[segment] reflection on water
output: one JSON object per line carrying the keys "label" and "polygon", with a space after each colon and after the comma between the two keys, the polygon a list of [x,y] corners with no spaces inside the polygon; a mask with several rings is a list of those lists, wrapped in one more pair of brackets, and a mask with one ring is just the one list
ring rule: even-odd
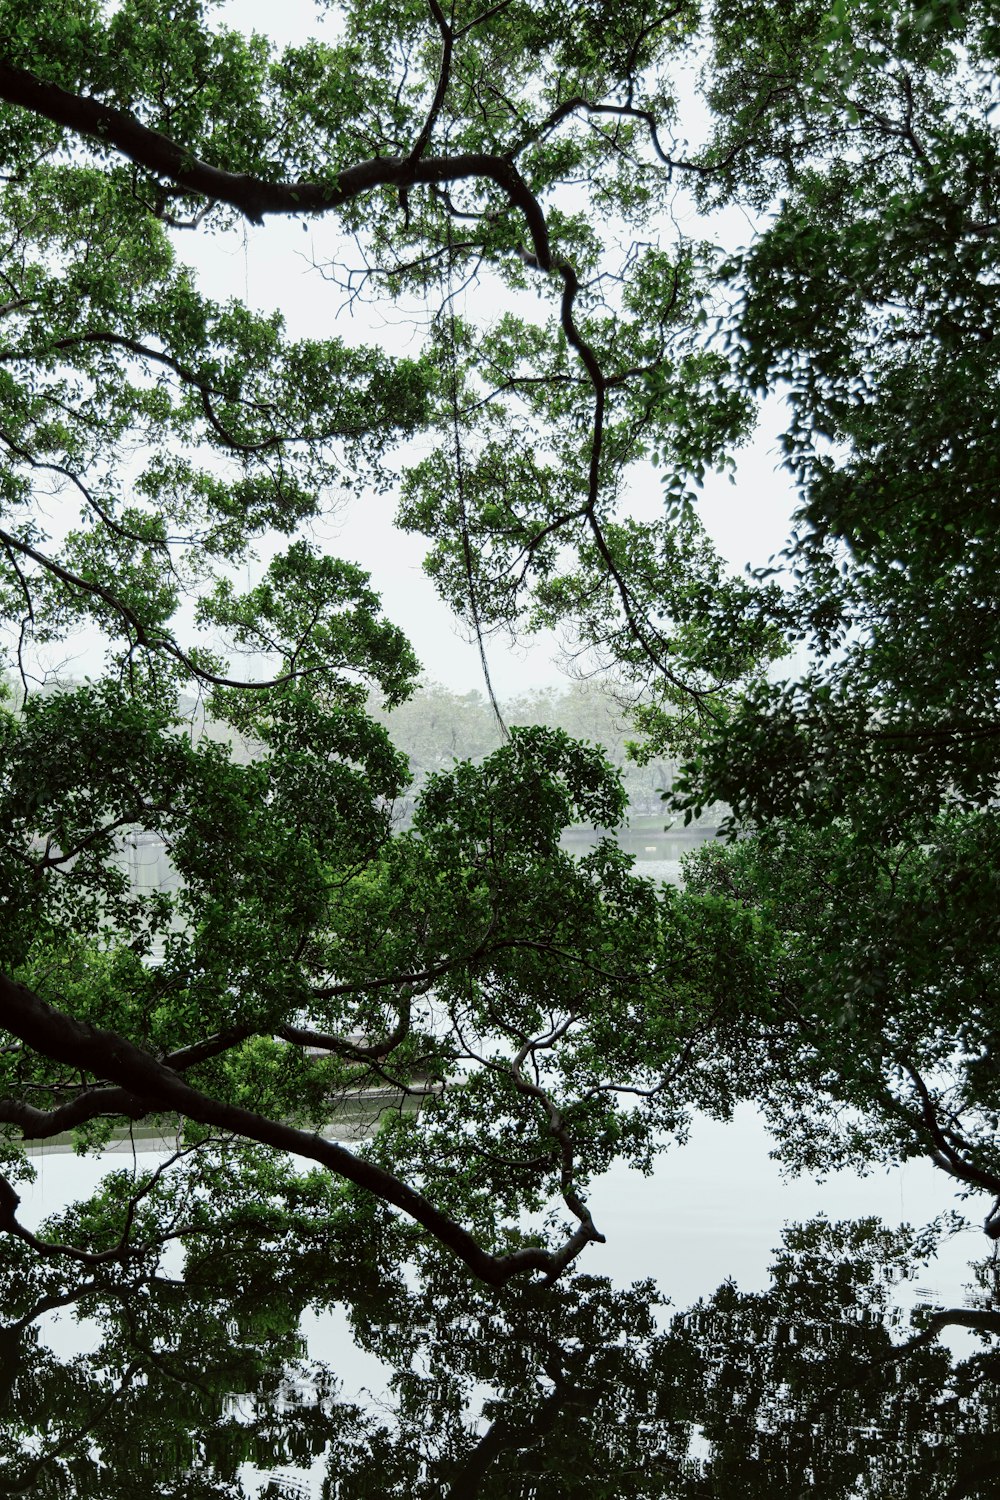
{"label": "reflection on water", "polygon": [[[684,1239],[685,1213],[668,1156],[654,1178],[595,1182],[611,1246],[595,1248],[561,1284],[513,1283],[499,1296],[470,1281],[443,1253],[420,1249],[398,1216],[320,1173],[297,1176],[291,1166],[240,1148],[198,1147],[152,1180],[178,1142],[169,1128],[136,1127],[113,1142],[102,1163],[51,1155],[37,1165],[71,1185],[44,1203],[96,1194],[86,1209],[61,1210],[46,1226],[27,1186],[21,1218],[51,1247],[40,1254],[7,1235],[0,1264],[0,1494],[89,1500],[397,1497],[401,1500],[632,1497],[651,1500],[818,1495],[838,1500],[994,1495],[1000,1487],[1000,1364],[992,1343],[1000,1332],[995,1265],[978,1266],[972,1294],[937,1292],[948,1284],[911,1233],[866,1218],[847,1226],[819,1219],[788,1231],[768,1275],[748,1288],[747,1217],[776,1215],[731,1136],[702,1159],[686,1150],[703,1249],[700,1301],[669,1258]],[[636,829],[621,838],[643,875],[675,882],[683,855],[708,836]],[[345,1100],[328,1134],[344,1141],[368,1135],[386,1102],[372,1094]],[[627,1276],[604,1275],[622,1238],[633,1255]],[[723,1270],[740,1281],[708,1282],[709,1240]],[[576,829],[563,842],[583,853],[595,836]],[[53,1247],[69,1241],[89,1248],[73,1260]],[[127,1219],[132,1253],[116,1256]],[[163,877],[146,849],[148,880]],[[654,1271],[662,1283],[631,1282]]]}
{"label": "reflection on water", "polygon": [[[288,1497],[492,1500],[605,1496],[648,1500],[817,1495],[835,1500],[995,1494],[1000,1471],[1000,1366],[991,1344],[1000,1315],[978,1311],[982,1346],[957,1359],[937,1342],[941,1313],[929,1307],[913,1318],[898,1307],[897,1286],[922,1263],[914,1237],[867,1222],[850,1227],[819,1221],[787,1233],[764,1291],[744,1294],[729,1282],[691,1308],[668,1308],[650,1282],[623,1288],[582,1273],[553,1286],[513,1283],[499,1296],[470,1281],[452,1260],[431,1253],[395,1273],[399,1226],[377,1212],[363,1233],[338,1211],[340,1196],[274,1173],[245,1154],[217,1167],[247,1191],[228,1194],[224,1214],[183,1237],[183,1268],[163,1257],[155,1241],[177,1232],[179,1204],[187,1201],[185,1230],[192,1231],[192,1164],[183,1163],[177,1185],[144,1199],[146,1252],[133,1263],[82,1266],[36,1257],[14,1242],[0,1270],[0,1492],[55,1498]],[[39,1331],[54,1312],[88,1321],[88,1347],[61,1358]],[[309,1308],[336,1313],[339,1338],[316,1360],[301,1335]],[[379,1382],[378,1399],[356,1400],[359,1360]],[[982,1303],[993,1297],[993,1271],[984,1266],[978,1283]],[[208,1162],[198,1170],[224,1196],[226,1180]]]}

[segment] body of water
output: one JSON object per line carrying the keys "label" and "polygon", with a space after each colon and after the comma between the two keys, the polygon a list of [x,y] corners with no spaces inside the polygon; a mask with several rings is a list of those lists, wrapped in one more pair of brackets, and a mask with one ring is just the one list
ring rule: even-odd
{"label": "body of water", "polygon": [[[82,1500],[138,1495],[136,1474],[164,1472],[163,1486],[141,1494],[264,1500],[347,1500],[354,1496],[530,1498],[593,1493],[686,1498],[779,1494],[789,1473],[817,1476],[817,1454],[841,1462],[856,1450],[860,1489],[821,1477],[790,1493],[863,1496],[865,1475],[914,1469],[905,1368],[887,1364],[880,1339],[905,1337],[906,1308],[968,1305],[969,1262],[985,1254],[978,1225],[953,1233],[934,1260],[914,1268],[878,1302],[892,1266],[863,1239],[852,1261],[842,1220],[922,1225],[961,1204],[952,1182],[925,1162],[871,1175],[831,1174],[822,1182],[782,1175],[761,1117],[742,1106],[729,1124],[698,1118],[684,1145],[666,1143],[648,1177],[619,1164],[592,1184],[588,1202],[607,1243],[590,1245],[556,1288],[514,1287],[499,1299],[472,1284],[448,1259],[432,1274],[415,1263],[375,1302],[359,1273],[357,1299],[324,1289],[322,1275],[340,1275],[335,1262],[317,1262],[315,1295],[282,1285],[308,1247],[275,1248],[263,1227],[252,1241],[223,1229],[188,1290],[181,1281],[184,1236],[171,1247],[150,1283],[103,1289],[99,1271],[82,1271],[84,1292],[61,1301],[42,1287],[10,1381],[25,1439],[25,1454],[50,1455],[35,1488],[22,1483],[27,1459],[0,1469],[0,1483],[46,1498],[72,1482]],[[33,1151],[36,1181],[23,1187],[19,1217],[32,1230],[54,1212],[99,1190],[107,1171],[162,1163],[177,1144],[167,1127],[140,1125],[95,1157],[77,1157],[64,1140]],[[642,875],[676,882],[683,854],[713,834],[634,829],[621,837]],[[818,1224],[800,1276],[771,1276],[789,1224]],[[368,1134],[380,1101],[367,1097],[347,1106],[328,1132],[350,1146]],[[142,1417],[135,1403],[160,1388],[156,1419],[166,1424],[147,1454],[120,1431]],[[837,1386],[789,1396],[843,1356],[851,1373]],[[974,1334],[949,1330],[943,1358],[968,1359]],[[954,1452],[938,1466],[949,1479],[962,1471],[965,1431],[960,1422]],[[136,878],[159,880],[159,850],[144,847]],[[563,842],[583,854],[594,835],[574,829]],[[7,1304],[26,1296],[11,1265]],[[144,1332],[158,1298],[172,1311]],[[841,1390],[856,1404],[836,1425]],[[811,1400],[833,1417],[803,1416]],[[771,1429],[781,1437],[773,1452],[763,1440]],[[942,1403],[951,1377],[938,1373]]]}

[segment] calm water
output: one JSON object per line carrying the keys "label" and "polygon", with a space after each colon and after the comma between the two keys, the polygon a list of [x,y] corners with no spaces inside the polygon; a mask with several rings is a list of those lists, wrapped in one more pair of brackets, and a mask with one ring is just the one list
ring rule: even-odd
{"label": "calm water", "polygon": [[[665,1150],[649,1178],[618,1167],[592,1185],[591,1210],[609,1242],[587,1248],[572,1277],[550,1291],[524,1285],[497,1297],[469,1283],[446,1258],[375,1281],[349,1240],[332,1244],[307,1276],[302,1255],[255,1232],[222,1232],[179,1283],[185,1254],[178,1241],[151,1280],[29,1265],[13,1256],[0,1264],[7,1333],[0,1332],[0,1490],[40,1496],[122,1497],[372,1497],[692,1496],[994,1494],[994,1470],[981,1481],[973,1470],[993,1449],[1000,1373],[970,1333],[951,1331],[940,1349],[918,1349],[904,1361],[885,1359],[890,1341],[906,1338],[911,1308],[967,1305],[970,1261],[986,1253],[983,1234],[971,1227],[950,1237],[938,1259],[897,1279],[890,1246],[830,1228],[839,1219],[924,1223],[957,1203],[948,1181],[928,1166],[870,1176],[833,1175],[822,1184],[781,1179],[759,1118],[742,1108],[729,1125],[698,1121],[686,1146]],[[107,1169],[156,1164],[172,1143],[138,1135],[97,1160],[52,1150],[36,1157],[37,1182],[23,1191],[21,1217],[28,1226],[97,1188]],[[692,839],[642,831],[627,836],[642,874],[673,881]],[[786,1224],[818,1219],[812,1239],[770,1274]],[[587,835],[573,833],[566,843],[586,849]]]}
{"label": "calm water", "polygon": [[[767,1271],[785,1219],[929,1216],[949,1197],[925,1173],[783,1185],[767,1156],[767,1137],[748,1112],[728,1127],[701,1124],[684,1150],[666,1154],[649,1180],[618,1169],[596,1184],[591,1203],[609,1244],[588,1249],[576,1275],[548,1292],[524,1285],[499,1298],[472,1285],[446,1262],[421,1274],[414,1268],[373,1295],[359,1276],[357,1297],[343,1295],[349,1264],[333,1288],[296,1284],[285,1253],[235,1235],[213,1244],[180,1290],[181,1251],[170,1252],[153,1285],[95,1297],[38,1318],[13,1374],[14,1412],[0,1411],[0,1441],[39,1428],[31,1452],[53,1452],[90,1423],[84,1449],[102,1455],[98,1471],[78,1465],[70,1487],[28,1489],[35,1495],[253,1497],[640,1495],[771,1495],[787,1474],[801,1494],[848,1495],[868,1492],[808,1477],[816,1460],[854,1454],[855,1467],[893,1483],[879,1495],[946,1494],[924,1470],[913,1428],[925,1404],[948,1399],[969,1364],[969,1335],[950,1341],[960,1368],[949,1370],[947,1350],[937,1355],[932,1380],[915,1354],[914,1369],[881,1363],[889,1340],[906,1334],[893,1305],[960,1301],[965,1261],[981,1250],[981,1235],[959,1235],[942,1260],[893,1292],[879,1317],[870,1305],[881,1271],[861,1260],[855,1300],[835,1254],[832,1273],[787,1279],[776,1293]],[[39,1159],[39,1181],[24,1197],[25,1222],[96,1186],[106,1163],[53,1154]],[[944,1473],[960,1473],[965,1441],[991,1422],[1000,1371],[975,1352],[975,1382],[965,1382],[966,1413]],[[23,1317],[25,1293],[6,1268],[5,1317]],[[13,1445],[0,1465],[0,1484],[22,1474]],[[669,1307],[628,1288],[653,1277]],[[761,1455],[758,1428],[778,1445]],[[741,1489],[749,1463],[759,1487]],[[906,1474],[922,1481],[923,1491],[903,1486]],[[155,1472],[163,1488],[143,1488]]]}
{"label": "calm water", "polygon": [[[627,829],[617,833],[615,841],[634,858],[637,873],[646,878],[676,883],[681,879],[681,862],[684,855],[716,837],[715,829],[703,829],[680,833],[673,829],[665,830],[661,824],[656,824],[650,829]],[[595,834],[589,829],[571,829],[562,837],[563,847],[580,855],[593,846]]]}

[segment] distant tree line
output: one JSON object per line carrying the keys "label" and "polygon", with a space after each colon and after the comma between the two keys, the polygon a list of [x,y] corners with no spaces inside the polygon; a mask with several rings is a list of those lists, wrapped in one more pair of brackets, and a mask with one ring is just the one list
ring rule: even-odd
{"label": "distant tree line", "polygon": [[[629,818],[662,817],[665,824],[679,821],[664,804],[678,768],[678,759],[665,753],[638,757],[630,749],[636,734],[629,717],[634,707],[603,680],[594,677],[534,689],[498,703],[505,727],[540,725],[560,729],[575,740],[597,747],[619,775],[628,800]],[[452,767],[457,761],[478,761],[501,746],[505,734],[489,699],[481,691],[456,692],[437,682],[424,680],[406,701],[388,710],[373,693],[367,707],[372,717],[386,727],[396,748],[407,756],[413,781],[397,801],[398,820],[407,824],[427,775]],[[254,759],[259,743],[207,715],[203,701],[182,695],[178,710],[197,738],[226,742],[236,763],[247,764]],[[690,826],[716,826],[729,811],[723,804],[713,803]],[[43,696],[81,686],[75,678],[55,678],[36,689]],[[5,680],[11,706],[19,707],[24,690],[12,673]]]}
{"label": "distant tree line", "polygon": [[[603,680],[593,678],[534,689],[498,704],[504,723],[509,726],[543,725],[563,730],[574,739],[598,746],[619,773],[626,793],[630,818],[660,816],[668,823],[670,816],[662,797],[672,786],[677,767],[676,758],[662,753],[642,762],[629,753],[629,744],[636,734],[630,723],[630,707]],[[427,776],[463,760],[477,761],[500,746],[504,734],[488,697],[476,691],[457,693],[437,682],[423,682],[411,698],[389,711],[371,703],[371,715],[387,727],[395,745],[407,755],[414,780],[402,802],[404,820],[409,817],[414,800]],[[714,804],[706,808],[697,821],[700,827],[719,822],[725,811]]]}

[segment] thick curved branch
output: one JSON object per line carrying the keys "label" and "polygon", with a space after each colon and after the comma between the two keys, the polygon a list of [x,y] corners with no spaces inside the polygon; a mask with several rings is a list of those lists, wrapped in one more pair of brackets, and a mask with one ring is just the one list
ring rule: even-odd
{"label": "thick curved branch", "polygon": [[898,1360],[936,1340],[939,1334],[949,1328],[963,1328],[976,1332],[1000,1335],[1000,1312],[988,1310],[953,1308],[942,1310],[934,1314],[920,1332],[893,1349],[882,1358],[882,1363]]}
{"label": "thick curved branch", "polygon": [[424,124],[410,153],[410,159],[416,161],[423,155],[444,101],[450,79],[454,40],[454,33],[437,0],[428,0],[429,8],[442,37],[442,53],[436,90]]}
{"label": "thick curved branch", "polygon": [[176,1072],[180,1072],[219,1055],[253,1036],[260,1034],[257,1027],[246,1025],[221,1032],[168,1054],[162,1060],[164,1065]]}
{"label": "thick curved branch", "polygon": [[405,188],[481,178],[493,181],[525,217],[538,261],[545,271],[552,268],[546,217],[510,158],[488,153],[460,153],[453,156],[392,156],[375,158],[346,167],[331,181],[269,182],[249,175],[232,173],[199,160],[189,149],[138,120],[133,114],[45,81],[30,72],[0,61],[0,98],[78,134],[89,137],[162,178],[168,179],[192,194],[230,205],[254,223],[262,223],[267,214],[325,214],[379,187]]}
{"label": "thick curved branch", "polygon": [[371,1044],[356,1043],[347,1039],[302,1027],[282,1026],[275,1034],[285,1041],[298,1045],[318,1048],[325,1051],[357,1060],[378,1060],[386,1057],[400,1045],[409,1033],[411,1016],[411,992],[404,989],[400,1002],[397,1024],[387,1036]]}
{"label": "thick curved branch", "polygon": [[[0,1122],[19,1126],[25,1139],[50,1139],[96,1119],[114,1117],[138,1120],[150,1113],[148,1101],[124,1088],[99,1084],[82,1090],[67,1102],[49,1109],[41,1109],[22,1100],[11,1098],[0,1099]],[[163,1056],[163,1066],[179,1073],[220,1055],[261,1032],[257,1027],[247,1025],[217,1034]],[[391,1037],[369,1049],[316,1033],[294,1028],[282,1028],[274,1035],[305,1045],[316,1045],[332,1051],[344,1051],[360,1059],[381,1057],[396,1044]]]}
{"label": "thick curved branch", "polygon": [[401,1211],[454,1253],[484,1282],[499,1289],[518,1272],[538,1270],[553,1280],[595,1234],[587,1231],[577,1232],[556,1252],[531,1245],[500,1257],[483,1250],[470,1233],[393,1174],[332,1141],[213,1098],[187,1083],[180,1075],[120,1035],[80,1021],[52,1007],[27,988],[0,973],[0,1025],[43,1056],[105,1076],[128,1095],[143,1102],[148,1113],[176,1113],[197,1122],[317,1163]]}
{"label": "thick curved branch", "polygon": [[523,150],[526,145],[544,139],[564,120],[578,114],[602,116],[636,121],[646,126],[656,155],[668,169],[679,168],[698,171],[707,171],[712,169],[698,167],[685,161],[673,158],[663,149],[659,139],[655,117],[652,112],[631,105],[589,100],[584,95],[574,95],[559,104],[523,138],[517,144],[516,151]]}
{"label": "thick curved branch", "polygon": [[48,1139],[74,1129],[92,1120],[111,1116],[137,1120],[150,1113],[148,1102],[125,1088],[115,1086],[97,1087],[84,1090],[67,1102],[50,1109],[40,1109],[20,1099],[8,1098],[0,1099],[0,1123],[15,1125],[22,1130],[22,1138],[31,1140]]}
{"label": "thick curved branch", "polygon": [[911,1065],[901,1059],[900,1065],[909,1077],[921,1101],[921,1115],[924,1126],[935,1147],[929,1154],[933,1163],[950,1176],[996,1194],[1000,1193],[1000,1177],[993,1173],[988,1172],[962,1157],[940,1124],[932,1098],[922,1077]]}

